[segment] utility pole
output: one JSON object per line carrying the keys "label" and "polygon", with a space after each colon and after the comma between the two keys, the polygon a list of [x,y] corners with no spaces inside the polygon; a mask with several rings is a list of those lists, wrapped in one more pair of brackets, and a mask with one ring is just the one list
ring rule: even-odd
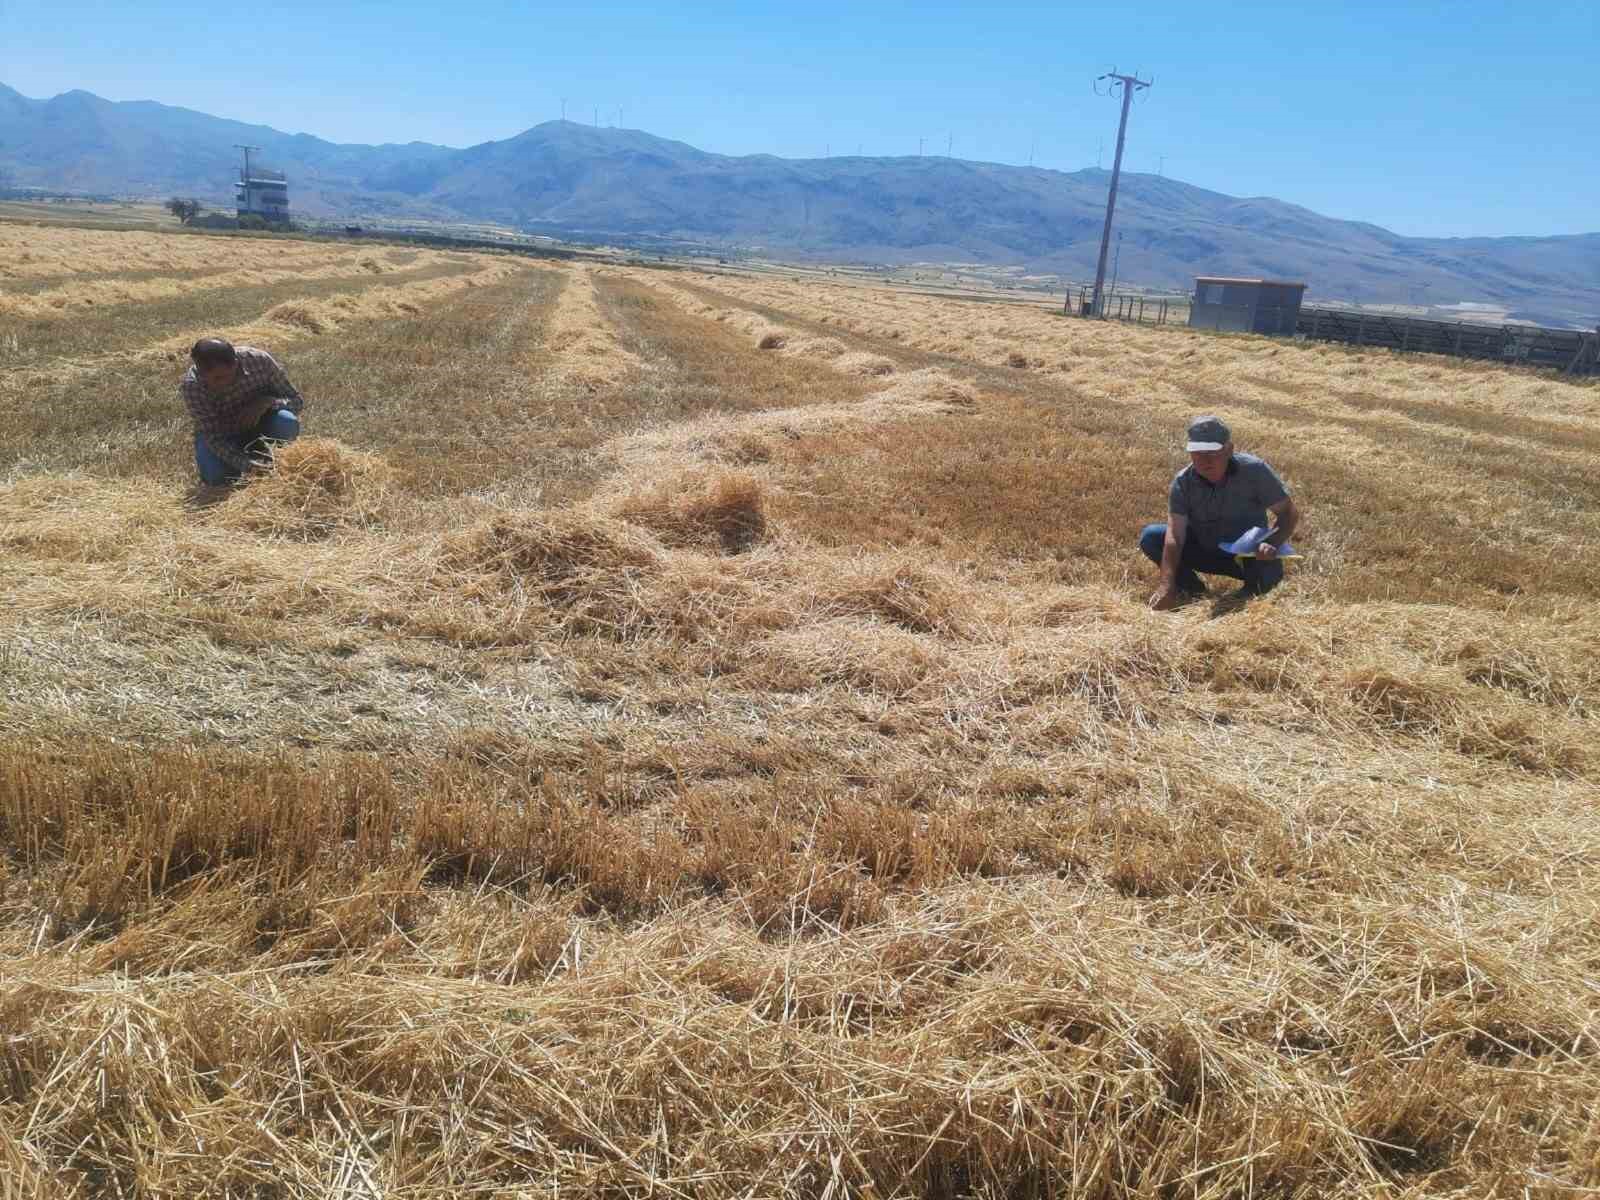
{"label": "utility pole", "polygon": [[947,144],[947,158],[953,157],[953,131],[948,135]]}
{"label": "utility pole", "polygon": [[925,138],[919,136],[919,143],[918,156],[921,157],[923,153]]}
{"label": "utility pole", "polygon": [[1112,87],[1120,83],[1122,90],[1121,115],[1098,260],[1091,312],[1094,316],[1102,316],[1103,293],[1113,220],[1125,143],[1126,125],[1134,91],[1150,87],[1150,81],[1139,80],[1136,76],[1112,73],[1099,77],[1113,80]]}
{"label": "utility pole", "polygon": [[1028,161],[1029,168],[1033,166],[1037,142],[1036,134],[1032,139],[1030,145],[1030,151]]}
{"label": "utility pole", "polygon": [[566,120],[566,113],[568,100],[565,98],[561,98],[561,118],[563,122]]}

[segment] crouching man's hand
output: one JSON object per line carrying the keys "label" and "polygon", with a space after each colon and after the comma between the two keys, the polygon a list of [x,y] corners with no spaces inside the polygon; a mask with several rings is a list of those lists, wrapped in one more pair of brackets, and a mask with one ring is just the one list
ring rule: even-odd
{"label": "crouching man's hand", "polygon": [[1271,542],[1263,541],[1257,546],[1256,557],[1262,561],[1271,561],[1279,557],[1279,548]]}
{"label": "crouching man's hand", "polygon": [[1166,611],[1175,607],[1179,599],[1179,592],[1175,584],[1162,584],[1151,596],[1149,600],[1149,607],[1155,611]]}

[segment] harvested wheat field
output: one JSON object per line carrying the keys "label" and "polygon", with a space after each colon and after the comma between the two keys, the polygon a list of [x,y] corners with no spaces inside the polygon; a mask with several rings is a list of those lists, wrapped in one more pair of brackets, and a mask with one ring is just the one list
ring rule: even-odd
{"label": "harvested wheat field", "polygon": [[[1600,615],[1600,386],[1476,364],[1066,319],[1045,311],[844,286],[282,241],[265,257],[205,238],[6,227],[0,262],[0,1197],[1568,1197],[1600,1193]],[[1212,409],[1282,472],[1304,506],[1303,561],[1268,601],[1151,613],[1137,529],[1162,515],[1183,421]],[[307,398],[307,433],[272,471],[220,500],[194,490],[191,436],[173,390],[189,340],[217,330],[275,352]]]}

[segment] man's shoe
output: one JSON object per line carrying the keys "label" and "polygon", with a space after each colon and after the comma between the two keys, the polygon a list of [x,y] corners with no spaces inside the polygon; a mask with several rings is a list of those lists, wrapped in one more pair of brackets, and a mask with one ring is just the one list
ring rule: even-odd
{"label": "man's shoe", "polygon": [[1240,587],[1217,596],[1211,607],[1211,616],[1216,617],[1242,611],[1253,597],[1253,593],[1245,587]]}

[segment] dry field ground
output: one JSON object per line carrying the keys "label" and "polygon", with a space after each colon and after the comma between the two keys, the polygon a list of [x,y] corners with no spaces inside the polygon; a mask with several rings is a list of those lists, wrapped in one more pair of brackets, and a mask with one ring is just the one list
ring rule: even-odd
{"label": "dry field ground", "polygon": [[[694,266],[724,279],[729,276],[807,284],[820,283],[866,287],[881,296],[885,291],[915,296],[1003,303],[1008,306],[1034,305],[1053,312],[1062,310],[1065,287],[1075,307],[1092,292],[1092,283],[1070,281],[1055,275],[1028,275],[1019,267],[955,263],[917,263],[891,267],[859,265],[798,264],[753,258],[719,259],[715,268],[701,261]],[[1189,297],[1187,293],[1123,286],[1107,292],[1107,311],[1117,313],[1120,302],[1134,305],[1145,300],[1144,320],[1156,324],[1159,304],[1167,303],[1166,323],[1187,324]]]}
{"label": "dry field ground", "polygon": [[160,230],[177,230],[181,225],[160,203],[152,201],[89,201],[75,198],[71,200],[0,200],[0,221],[20,223],[37,226],[58,225],[80,228],[96,228]]}
{"label": "dry field ground", "polygon": [[[3,226],[0,243],[0,1197],[1225,1197],[1576,1196],[1600,1194],[1600,615],[1600,385],[1429,358],[1063,319],[1050,311],[808,281],[531,263],[498,256]],[[1213,409],[1284,474],[1305,505],[1304,562],[1269,602],[1148,612],[1153,573],[1132,546],[1140,524],[1161,517],[1182,422]],[[194,490],[190,436],[172,389],[191,339],[216,330],[276,352],[307,396],[308,434],[265,476],[221,500]]]}

